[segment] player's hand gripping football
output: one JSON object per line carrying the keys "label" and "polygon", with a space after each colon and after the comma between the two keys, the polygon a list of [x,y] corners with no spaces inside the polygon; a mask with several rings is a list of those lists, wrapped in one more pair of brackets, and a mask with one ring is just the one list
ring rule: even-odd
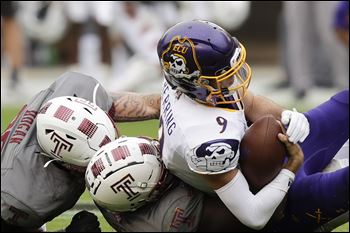
{"label": "player's hand gripping football", "polygon": [[286,135],[287,134],[289,138],[289,142],[295,143],[299,142],[303,142],[309,134],[310,130],[309,122],[308,121],[304,114],[300,113],[294,108],[293,107],[293,111],[287,110],[283,111],[281,115],[281,121],[283,124],[287,129]]}
{"label": "player's hand gripping football", "polygon": [[287,151],[288,161],[283,167],[291,171],[296,174],[296,173],[303,163],[304,159],[304,155],[302,150],[298,143],[295,144],[291,142],[290,141],[286,132],[282,125],[281,126],[283,134],[281,133],[278,134],[278,138],[285,146]]}
{"label": "player's hand gripping football", "polygon": [[100,224],[96,215],[87,211],[83,210],[74,215],[70,224],[66,229],[66,232],[101,232],[100,225]]}

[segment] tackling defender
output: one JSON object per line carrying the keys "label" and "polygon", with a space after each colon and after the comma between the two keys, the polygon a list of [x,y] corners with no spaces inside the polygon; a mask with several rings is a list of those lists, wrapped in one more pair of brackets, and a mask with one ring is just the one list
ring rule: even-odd
{"label": "tackling defender", "polygon": [[[94,78],[74,72],[67,72],[61,76],[50,86],[36,95],[22,109],[1,136],[1,207],[2,231],[21,231],[36,230],[41,226],[55,217],[74,206],[85,188],[84,177],[85,168],[92,155],[103,145],[119,136],[114,124],[115,122],[151,119],[159,117],[159,111],[160,95],[141,95],[130,93],[120,93],[110,96],[105,90]],[[99,230],[92,224],[92,231]],[[88,215],[80,213],[80,217]],[[76,232],[79,228],[73,228]]]}

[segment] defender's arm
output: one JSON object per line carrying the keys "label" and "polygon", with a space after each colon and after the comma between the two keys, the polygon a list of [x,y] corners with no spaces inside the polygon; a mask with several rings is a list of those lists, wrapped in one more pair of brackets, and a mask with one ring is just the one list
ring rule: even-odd
{"label": "defender's arm", "polygon": [[265,97],[257,95],[255,95],[251,92],[248,90],[243,100],[244,104],[244,107],[245,115],[248,121],[253,122],[254,122],[262,116],[268,114],[272,114],[277,120],[281,120],[281,115],[282,113],[285,109],[271,100]]}
{"label": "defender's arm", "polygon": [[119,93],[112,93],[113,102],[115,114],[115,120],[118,122],[139,121],[153,119],[158,119],[160,112],[160,94],[141,94],[129,92],[121,92]]}
{"label": "defender's arm", "polygon": [[275,103],[271,100],[265,97],[253,94],[249,90],[243,100],[245,108],[245,115],[247,120],[253,123],[262,116],[268,114],[272,114],[277,120],[281,121],[287,130],[287,134],[291,142],[295,143],[299,142],[303,142],[309,134],[310,130],[309,122],[308,121],[304,114],[300,113],[294,108],[293,111],[287,110]]}

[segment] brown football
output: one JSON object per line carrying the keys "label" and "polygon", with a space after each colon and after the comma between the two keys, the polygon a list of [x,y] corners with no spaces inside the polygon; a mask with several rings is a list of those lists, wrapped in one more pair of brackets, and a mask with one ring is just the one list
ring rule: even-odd
{"label": "brown football", "polygon": [[279,141],[277,135],[282,132],[280,125],[272,115],[267,115],[260,118],[249,127],[244,136],[241,142],[240,149],[240,157],[239,162],[241,170],[247,180],[251,190],[254,194],[260,190],[264,186],[274,179],[274,177],[278,174],[282,167],[287,153],[283,143]]}

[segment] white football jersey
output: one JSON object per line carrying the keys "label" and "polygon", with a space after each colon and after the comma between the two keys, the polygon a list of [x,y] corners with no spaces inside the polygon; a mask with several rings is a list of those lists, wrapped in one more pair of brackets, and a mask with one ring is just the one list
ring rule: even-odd
{"label": "white football jersey", "polygon": [[215,174],[224,173],[235,168],[238,162],[240,142],[247,128],[247,125],[243,110],[236,110],[212,107],[198,103],[184,94],[178,96],[176,91],[172,90],[170,86],[164,80],[162,96],[159,138],[162,150],[162,154],[163,160],[167,168],[175,175],[187,183],[196,188],[206,192],[214,192],[199,174]]}

